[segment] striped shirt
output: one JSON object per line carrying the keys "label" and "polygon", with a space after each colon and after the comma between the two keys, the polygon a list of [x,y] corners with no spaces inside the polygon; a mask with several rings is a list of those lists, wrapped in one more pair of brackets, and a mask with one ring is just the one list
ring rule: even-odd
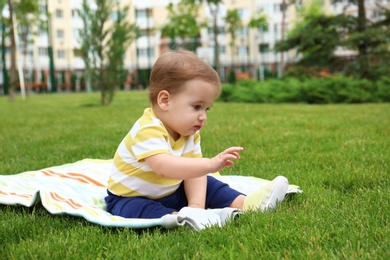
{"label": "striped shirt", "polygon": [[182,157],[197,158],[202,157],[199,132],[191,136],[182,136],[176,141],[171,137],[161,121],[157,117],[151,108],[146,108],[141,118],[138,119],[128,134],[127,134],[118,147],[113,160],[113,165],[110,177],[108,181],[108,190],[112,193],[118,196],[130,197],[137,196],[144,196],[152,199],[156,199],[168,196],[177,190],[183,180],[178,180],[163,178],[157,175],[145,162],[145,158],[158,154],[169,154]]}

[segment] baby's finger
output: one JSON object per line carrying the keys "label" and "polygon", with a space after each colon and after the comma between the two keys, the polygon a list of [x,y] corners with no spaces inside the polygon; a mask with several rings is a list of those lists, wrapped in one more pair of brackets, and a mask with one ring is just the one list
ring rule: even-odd
{"label": "baby's finger", "polygon": [[242,147],[231,147],[225,150],[225,151],[229,153],[235,152],[239,152],[243,151],[244,148]]}
{"label": "baby's finger", "polygon": [[225,167],[230,167],[234,166],[234,162],[233,162],[229,160],[227,162],[226,160]]}
{"label": "baby's finger", "polygon": [[232,153],[236,158],[237,159],[241,158],[240,157],[239,153],[237,152],[233,152],[235,153]]}

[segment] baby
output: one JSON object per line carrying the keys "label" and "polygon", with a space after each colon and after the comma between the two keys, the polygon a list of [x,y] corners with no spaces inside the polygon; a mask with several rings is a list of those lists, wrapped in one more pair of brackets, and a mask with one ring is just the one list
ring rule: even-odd
{"label": "baby", "polygon": [[145,109],[143,114],[136,122],[120,144],[114,156],[113,167],[108,183],[108,195],[105,199],[107,206],[107,210],[113,214],[127,218],[159,218],[168,214],[177,214],[183,207],[203,208],[201,209],[230,207],[244,210],[253,209],[259,209],[263,211],[269,208],[275,208],[277,203],[283,200],[288,187],[288,180],[282,176],[276,177],[270,184],[247,196],[231,188],[208,174],[217,172],[223,169],[234,165],[233,161],[240,158],[239,152],[243,151],[243,147],[230,147],[210,159],[202,157],[200,131],[204,127],[207,120],[207,113],[220,93],[221,89],[221,83],[218,75],[214,69],[191,52],[183,50],[166,52],[158,58],[151,72],[149,97],[150,107]]}

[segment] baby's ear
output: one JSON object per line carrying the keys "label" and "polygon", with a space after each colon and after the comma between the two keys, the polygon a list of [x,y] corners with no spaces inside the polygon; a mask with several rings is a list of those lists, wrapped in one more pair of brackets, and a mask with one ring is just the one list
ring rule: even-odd
{"label": "baby's ear", "polygon": [[157,103],[161,110],[165,111],[167,110],[169,106],[170,94],[168,91],[164,90],[163,90],[159,92],[157,98]]}

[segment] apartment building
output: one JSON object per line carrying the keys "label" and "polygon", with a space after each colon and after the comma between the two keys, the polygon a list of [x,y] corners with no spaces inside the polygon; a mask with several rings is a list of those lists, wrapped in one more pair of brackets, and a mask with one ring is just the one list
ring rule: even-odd
{"label": "apartment building", "polygon": [[[284,22],[285,33],[292,28],[296,18],[296,4],[289,4],[284,16],[281,7],[283,0],[226,0],[219,7],[217,20],[219,31],[218,40],[220,52],[220,74],[222,79],[226,79],[226,75],[232,67],[237,72],[245,72],[247,76],[254,77],[258,69],[262,78],[268,73],[280,74],[283,66],[299,58],[293,51],[284,53],[274,53],[272,49],[276,42],[282,38],[283,22]],[[75,54],[74,50],[80,48],[80,34],[83,28],[83,24],[79,14],[82,9],[82,0],[40,0],[40,7],[42,11],[47,10],[50,15],[49,24],[49,34],[45,31],[41,31],[34,39],[33,43],[28,46],[28,51],[25,56],[18,48],[18,63],[21,63],[25,73],[26,81],[43,82],[49,77],[49,62],[48,47],[52,45],[57,82],[68,88],[73,74],[81,77],[84,67],[84,61]],[[129,5],[128,19],[131,23],[135,23],[140,28],[141,34],[139,38],[130,45],[125,54],[125,67],[129,72],[127,87],[131,86],[137,73],[142,70],[150,70],[158,56],[167,50],[169,39],[161,37],[161,27],[167,23],[168,12],[166,8],[169,3],[175,4],[180,0],[114,0],[122,6]],[[211,29],[201,28],[197,55],[214,66],[214,48],[213,33]],[[224,19],[227,11],[235,8],[240,15],[244,27],[237,32],[237,38],[232,49],[230,44],[232,40],[226,30]],[[268,30],[263,31],[257,28],[249,28],[248,25],[251,18],[256,16],[261,11],[267,18]],[[324,8],[330,13],[338,13],[343,12],[343,4],[332,5],[330,0],[324,0]],[[366,0],[366,7],[369,17],[377,15],[378,9],[375,0]],[[211,21],[212,16],[207,4],[202,4],[198,19]],[[88,0],[89,5],[92,9],[95,4],[95,0]],[[388,6],[389,0],[378,1]],[[3,81],[3,76],[0,71],[0,85]],[[3,10],[3,15],[7,17],[7,10]],[[357,13],[357,10],[350,9],[349,12]],[[116,19],[114,11],[111,19]],[[6,58],[9,66],[9,54]],[[41,19],[47,19],[45,15]]]}

